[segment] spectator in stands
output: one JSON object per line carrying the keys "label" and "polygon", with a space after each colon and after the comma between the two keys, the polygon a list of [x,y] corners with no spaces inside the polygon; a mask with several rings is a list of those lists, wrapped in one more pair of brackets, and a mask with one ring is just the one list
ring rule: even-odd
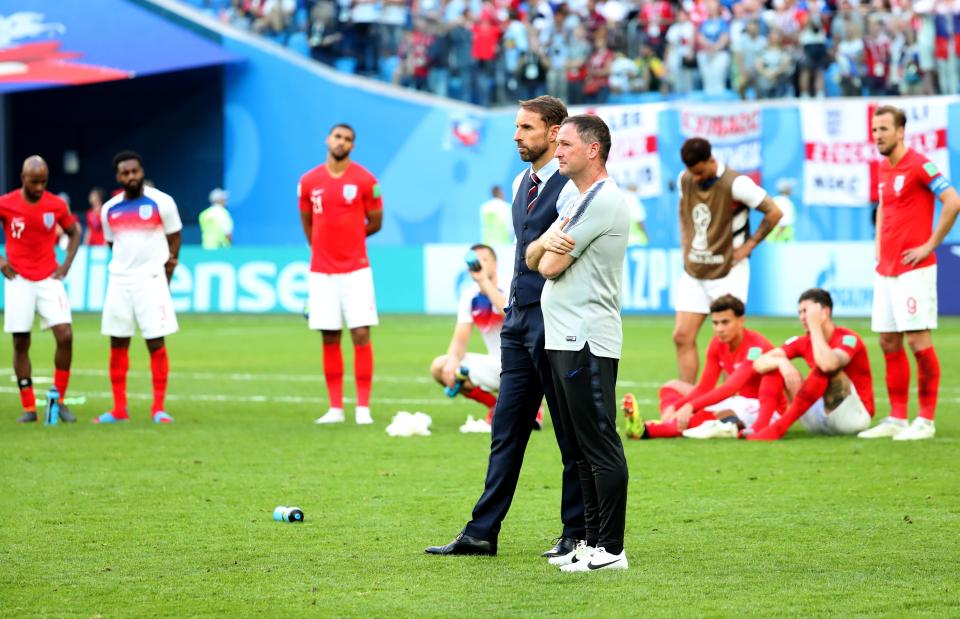
{"label": "spectator in stands", "polygon": [[639,86],[641,91],[650,92],[666,92],[666,83],[667,71],[665,65],[656,54],[654,48],[648,43],[642,43],[640,49],[640,55],[636,61],[638,72]]}
{"label": "spectator in stands", "polygon": [[730,68],[729,37],[729,23],[723,16],[721,12],[721,6],[718,0],[707,0],[707,17],[700,26],[697,41],[697,60],[704,91],[708,96],[716,96],[722,94],[725,90]]}
{"label": "spectator in stands", "polygon": [[431,18],[424,18],[432,37],[432,41],[428,53],[428,91],[442,97],[448,97],[450,70],[449,72],[451,52],[449,29],[440,20]]}
{"label": "spectator in stands", "polygon": [[607,45],[607,31],[605,27],[596,29],[594,36],[594,48],[586,64],[586,76],[584,80],[583,91],[585,102],[594,104],[606,102],[609,96],[610,88],[609,82],[614,55]]}
{"label": "spectator in stands", "polygon": [[415,30],[403,33],[401,42],[397,52],[400,60],[394,79],[395,83],[417,90],[427,90],[430,67],[429,62],[429,51],[433,42],[431,33],[424,22],[418,18]]}
{"label": "spectator in stands", "polygon": [[532,99],[543,94],[546,88],[546,75],[549,65],[549,60],[541,46],[538,37],[531,33],[529,37],[529,48],[520,58],[518,79],[520,88],[520,95],[519,99],[524,100]]}
{"label": "spectator in stands", "polygon": [[844,39],[837,44],[835,53],[840,79],[841,94],[848,97],[861,95],[862,89],[863,63],[864,44],[859,27],[855,22],[846,25]]}
{"label": "spectator in stands", "polygon": [[259,4],[258,16],[254,21],[252,27],[255,32],[263,34],[276,36],[287,32],[292,22],[292,18],[296,8],[296,0],[262,0]]}
{"label": "spectator in stands", "polygon": [[696,29],[685,9],[677,12],[677,20],[668,29],[666,35],[666,63],[673,92],[683,95],[692,91],[695,85],[697,62],[695,52]]}
{"label": "spectator in stands", "polygon": [[568,103],[573,105],[582,104],[585,100],[584,87],[588,72],[587,65],[591,55],[592,49],[587,38],[587,30],[585,26],[580,25],[573,29],[572,37],[567,52],[567,84],[569,95]]}
{"label": "spectator in stands", "polygon": [[364,75],[376,75],[378,70],[380,51],[380,43],[378,35],[378,29],[380,10],[380,4],[375,0],[352,0],[350,12],[350,36],[352,53],[356,61],[357,72]]}
{"label": "spectator in stands", "polygon": [[86,214],[86,228],[84,233],[83,244],[91,246],[101,246],[106,244],[101,219],[101,209],[107,198],[106,192],[102,188],[94,187],[90,192],[88,196],[89,209]]}
{"label": "spectator in stands", "polygon": [[[521,14],[518,9],[511,9],[509,13],[510,18],[502,37],[502,64],[505,74],[504,84],[506,89],[507,99],[525,99],[533,97],[519,96],[521,75],[525,69],[526,57],[530,49],[529,23],[525,13]],[[524,60],[523,67],[520,59]]]}
{"label": "spectator in stands", "polygon": [[868,21],[868,28],[867,35],[864,40],[864,77],[863,82],[868,95],[879,96],[888,94],[889,90],[888,86],[890,63],[890,40],[885,29],[885,24],[880,18],[873,16]]}
{"label": "spectator in stands", "polygon": [[489,106],[493,100],[493,92],[496,62],[500,45],[501,29],[493,3],[488,0],[484,4],[477,19],[471,26],[472,38],[471,54],[473,62],[473,69],[471,89],[471,99],[473,103],[485,107]]}
{"label": "spectator in stands", "polygon": [[[397,52],[405,30],[411,18],[410,12],[410,0],[381,0],[382,4],[379,17],[379,27],[380,53],[384,55],[393,54]],[[414,31],[425,34],[425,22],[414,23]]]}
{"label": "spectator in stands", "polygon": [[341,52],[341,45],[343,36],[337,16],[337,6],[332,2],[320,1],[315,3],[311,10],[308,42],[311,52],[311,57],[320,62],[332,66]]}
{"label": "spectator in stands", "polygon": [[917,34],[908,20],[901,19],[894,22],[894,35],[891,46],[890,88],[892,92],[901,95],[924,95],[923,72],[920,68],[920,61],[919,46],[917,42]]}
{"label": "spectator in stands", "polygon": [[637,92],[640,90],[639,85],[639,74],[636,62],[627,57],[623,52],[616,52],[610,67],[609,84],[609,90],[611,94],[619,94]]}
{"label": "spectator in stands", "polygon": [[918,61],[919,69],[922,75],[922,94],[930,95],[939,93],[936,86],[936,61],[935,56],[936,38],[935,17],[933,13],[933,0],[920,0],[915,3],[914,9],[914,21],[911,27],[916,28]]}
{"label": "spectator in stands", "polygon": [[827,45],[828,39],[827,24],[821,12],[817,2],[808,2],[808,8],[798,40],[803,53],[799,77],[799,89],[801,97],[806,98],[812,95],[822,99],[825,95],[824,72],[829,64],[828,49]]}
{"label": "spectator in stands", "polygon": [[[452,97],[466,101],[470,100],[470,90],[472,81],[473,61],[472,53],[473,37],[470,27],[469,11],[464,8],[459,17],[453,20],[449,32],[450,47],[449,86]],[[448,8],[460,1],[454,0],[448,4]]]}
{"label": "spectator in stands", "polygon": [[570,45],[567,30],[565,25],[569,12],[566,5],[562,4],[555,10],[552,22],[543,29],[541,40],[543,42],[548,60],[548,65],[546,79],[546,89],[547,93],[569,103],[569,93],[567,75],[567,65],[569,58],[569,49]]}
{"label": "spectator in stands", "polygon": [[741,98],[746,99],[747,89],[757,87],[759,78],[758,63],[760,56],[767,47],[767,38],[760,33],[760,25],[757,20],[753,20],[748,23],[744,32],[738,38],[738,42],[734,49],[734,64],[736,77],[735,86]]}
{"label": "spectator in stands", "polygon": [[785,50],[782,44],[782,35],[779,30],[773,29],[768,36],[768,46],[760,55],[757,61],[756,68],[758,75],[758,96],[765,98],[784,97],[789,90],[792,71],[791,55]]}

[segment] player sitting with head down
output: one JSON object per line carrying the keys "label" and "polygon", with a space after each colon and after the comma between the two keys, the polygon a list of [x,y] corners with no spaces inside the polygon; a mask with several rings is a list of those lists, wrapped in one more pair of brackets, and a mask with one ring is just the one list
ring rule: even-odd
{"label": "player sitting with head down", "polygon": [[799,382],[799,374],[789,360],[802,356],[811,370],[793,397],[791,404],[781,417],[764,428],[747,436],[748,440],[778,440],[798,418],[809,432],[832,435],[853,435],[869,427],[875,408],[871,371],[866,347],[858,334],[847,328],[833,324],[832,318],[833,299],[827,291],[815,288],[805,291],[799,298],[799,318],[807,334],[791,338],[781,347],[764,354],[754,362],[754,369],[761,373],[783,374],[790,393]]}
{"label": "player sitting with head down", "polygon": [[[765,418],[767,422],[777,410],[784,410],[783,381],[778,373],[761,376],[753,370],[752,362],[774,346],[761,334],[745,328],[745,307],[740,299],[728,294],[713,301],[709,307],[715,335],[707,350],[705,366],[699,383],[695,386],[679,380],[671,380],[660,388],[661,420],[644,422],[640,418],[635,397],[628,393],[622,402],[627,418],[627,437],[632,438],[670,438],[682,436],[690,438],[736,438],[741,430],[753,426],[757,420]],[[726,380],[718,387],[717,382],[723,372]]]}

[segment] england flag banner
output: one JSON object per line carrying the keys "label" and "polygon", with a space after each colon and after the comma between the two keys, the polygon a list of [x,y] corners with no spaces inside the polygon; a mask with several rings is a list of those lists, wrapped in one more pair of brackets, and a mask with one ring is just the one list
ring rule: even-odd
{"label": "england flag banner", "polygon": [[[802,129],[805,150],[804,173],[804,202],[809,205],[822,206],[865,207],[877,202],[877,166],[882,158],[872,141],[871,120],[878,103],[874,101],[859,100],[832,102],[822,101],[800,101]],[[927,157],[942,170],[949,170],[949,152],[947,146],[947,102],[936,98],[898,99],[895,103],[905,111],[907,120],[905,135],[905,144]]]}
{"label": "england flag banner", "polygon": [[661,168],[657,138],[659,113],[665,106],[661,104],[648,104],[644,105],[616,105],[597,108],[582,108],[569,110],[571,114],[585,113],[597,115],[605,121],[611,132],[611,149],[606,166],[608,172],[621,188],[628,189],[631,185],[636,186],[636,194],[642,199],[659,197],[662,193]]}
{"label": "england flag banner", "polygon": [[761,111],[758,105],[731,105],[684,107],[679,110],[680,131],[684,139],[692,137],[701,137],[711,141],[712,153],[717,160],[737,171],[750,177],[760,185],[762,181],[761,175],[762,159],[761,153],[762,137]]}

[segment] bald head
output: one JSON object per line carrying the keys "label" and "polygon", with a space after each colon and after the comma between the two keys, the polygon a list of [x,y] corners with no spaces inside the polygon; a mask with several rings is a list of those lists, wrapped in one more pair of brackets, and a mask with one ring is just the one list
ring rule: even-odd
{"label": "bald head", "polygon": [[24,198],[33,203],[39,201],[47,187],[49,172],[47,164],[41,156],[34,155],[29,157],[24,161],[21,175],[22,185],[22,191]]}

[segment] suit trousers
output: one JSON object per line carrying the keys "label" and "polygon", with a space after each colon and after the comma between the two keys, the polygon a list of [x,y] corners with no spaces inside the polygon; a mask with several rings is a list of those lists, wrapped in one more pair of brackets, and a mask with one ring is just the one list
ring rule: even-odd
{"label": "suit trousers", "polygon": [[484,490],[473,511],[472,518],[465,528],[466,535],[495,542],[516,490],[524,455],[541,401],[546,397],[563,465],[561,504],[561,517],[564,537],[583,539],[585,534],[584,507],[579,474],[574,460],[572,446],[563,422],[557,414],[557,401],[549,362],[544,349],[544,326],[540,303],[514,306],[507,311],[501,334],[502,371],[500,389],[492,424],[491,447]]}

